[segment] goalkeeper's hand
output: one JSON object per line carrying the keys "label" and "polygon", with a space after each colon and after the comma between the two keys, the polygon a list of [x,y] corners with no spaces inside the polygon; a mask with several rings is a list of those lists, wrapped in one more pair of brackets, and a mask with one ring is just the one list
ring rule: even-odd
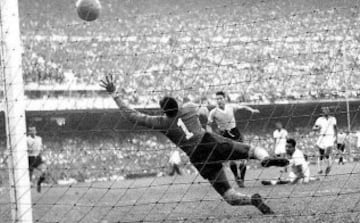
{"label": "goalkeeper's hand", "polygon": [[116,90],[116,88],[114,82],[115,82],[113,78],[113,75],[111,74],[107,74],[104,79],[100,81],[100,86],[102,87],[110,94],[114,93]]}

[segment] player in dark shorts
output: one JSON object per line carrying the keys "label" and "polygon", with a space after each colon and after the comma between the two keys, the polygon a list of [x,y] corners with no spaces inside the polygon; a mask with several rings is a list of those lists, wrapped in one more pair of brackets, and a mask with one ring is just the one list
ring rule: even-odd
{"label": "player in dark shorts", "polygon": [[141,113],[127,106],[116,91],[112,75],[107,75],[100,85],[111,95],[118,106],[121,116],[135,125],[149,128],[162,133],[187,154],[191,162],[199,172],[201,176],[208,180],[217,192],[231,205],[252,205],[258,208],[264,214],[272,214],[274,213],[263,201],[262,197],[256,193],[251,196],[243,194],[233,189],[230,185],[223,168],[223,162],[230,160],[235,160],[251,158],[252,159],[260,159],[263,167],[276,166],[286,166],[290,162],[286,159],[280,158],[270,158],[268,154],[264,149],[258,148],[250,148],[248,145],[228,139],[222,136],[208,132],[202,128],[198,116],[198,106],[192,103],[187,103],[180,107],[178,103],[173,97],[164,97],[159,103],[164,115],[152,116]]}
{"label": "player in dark shorts", "polygon": [[[257,113],[260,111],[245,105],[234,104],[230,104],[226,103],[227,99],[225,92],[221,91],[217,91],[215,95],[216,95],[217,106],[210,111],[208,121],[209,126],[214,127],[216,123],[216,128],[212,128],[216,133],[217,129],[221,135],[227,138],[244,143],[244,138],[237,127],[235,116],[236,111],[241,110],[246,110],[252,113]],[[229,166],[234,176],[236,184],[241,188],[245,187],[245,179],[247,160],[232,161],[229,162]]]}

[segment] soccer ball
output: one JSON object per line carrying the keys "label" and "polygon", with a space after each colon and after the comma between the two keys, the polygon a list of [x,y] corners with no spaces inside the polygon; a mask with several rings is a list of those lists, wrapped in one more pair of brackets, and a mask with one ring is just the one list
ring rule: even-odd
{"label": "soccer ball", "polygon": [[97,19],[99,17],[101,9],[101,5],[99,0],[78,0],[76,3],[76,7],[78,15],[80,18],[86,21],[93,21]]}

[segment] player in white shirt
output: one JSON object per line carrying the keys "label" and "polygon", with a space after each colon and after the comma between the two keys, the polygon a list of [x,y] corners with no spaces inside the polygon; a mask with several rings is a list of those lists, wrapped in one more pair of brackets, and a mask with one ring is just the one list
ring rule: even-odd
{"label": "player in white shirt", "polygon": [[[226,95],[222,90],[216,93],[217,107],[211,110],[209,115],[208,122],[211,127],[215,124],[221,135],[227,138],[237,141],[242,142],[244,141],[243,136],[238,129],[236,125],[235,114],[234,114],[237,110],[244,109],[249,111],[253,113],[259,113],[259,110],[250,107],[245,105],[234,105],[226,103]],[[235,180],[239,187],[244,187],[244,183],[246,170],[246,160],[240,161],[239,168],[235,161],[230,161],[230,168],[233,174],[234,174]],[[240,176],[238,173],[238,168],[240,171]]]}
{"label": "player in white shirt", "polygon": [[176,173],[179,175],[182,175],[180,168],[181,160],[180,154],[178,150],[173,150],[170,155],[169,163],[171,167],[171,173],[170,171],[169,175],[172,176]]}
{"label": "player in white shirt", "polygon": [[286,140],[286,152],[289,157],[289,166],[288,166],[290,169],[289,174],[287,179],[283,180],[280,178],[277,180],[264,180],[260,182],[264,185],[289,184],[287,183],[295,184],[299,182],[304,183],[309,183],[310,181],[319,180],[319,178],[315,178],[310,176],[310,170],[308,162],[305,156],[302,151],[296,148],[296,142],[294,139],[290,138]]}
{"label": "player in white shirt", "polygon": [[45,181],[46,171],[46,166],[41,156],[43,148],[42,140],[41,136],[37,136],[36,126],[29,126],[28,131],[27,141],[28,155],[29,167],[30,181],[32,181],[33,175],[34,170],[36,169],[40,171],[40,175],[37,181],[37,191],[41,193],[41,184]]}
{"label": "player in white shirt", "polygon": [[274,151],[275,155],[281,157],[285,157],[286,155],[286,142],[288,135],[288,133],[286,129],[284,129],[281,122],[277,122],[276,125],[276,129],[273,133],[274,143]]}
{"label": "player in white shirt", "polygon": [[287,139],[286,146],[286,153],[291,157],[289,161],[290,172],[289,175],[289,181],[294,184],[298,182],[300,179],[304,183],[308,183],[310,180],[310,171],[309,166],[302,151],[296,148],[296,141],[293,139]]}
{"label": "player in white shirt", "polygon": [[327,166],[325,171],[325,175],[326,175],[330,172],[331,168],[331,156],[330,156],[333,148],[337,145],[337,122],[335,117],[331,116],[330,115],[330,111],[329,107],[322,107],[323,116],[319,117],[316,121],[313,127],[313,130],[319,132],[319,137],[317,141],[316,146],[318,148],[319,152],[318,164],[319,174],[323,173],[322,169],[324,158],[327,162]]}

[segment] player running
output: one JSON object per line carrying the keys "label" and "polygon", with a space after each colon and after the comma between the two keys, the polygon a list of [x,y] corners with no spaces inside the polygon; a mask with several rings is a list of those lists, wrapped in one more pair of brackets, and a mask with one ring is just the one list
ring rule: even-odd
{"label": "player running", "polygon": [[258,148],[251,148],[247,145],[242,143],[233,141],[216,134],[208,132],[202,128],[198,116],[198,106],[190,102],[180,106],[174,98],[170,97],[164,97],[159,103],[164,115],[152,116],[141,113],[127,106],[120,96],[116,89],[112,75],[107,75],[100,85],[111,95],[118,106],[122,117],[135,124],[159,131],[169,138],[175,144],[183,150],[188,156],[191,162],[199,172],[201,176],[208,180],[217,192],[231,205],[252,205],[258,208],[264,214],[273,214],[274,212],[263,202],[262,197],[258,194],[254,194],[250,196],[241,193],[234,190],[230,185],[223,168],[223,162],[230,160],[246,159],[249,158],[261,160],[261,164],[265,167],[274,166],[284,166],[288,164],[289,160],[276,158],[272,159],[264,149]]}
{"label": "player running", "polygon": [[[211,110],[209,116],[209,126],[211,126],[215,123],[217,128],[220,130],[220,134],[225,137],[240,142],[244,142],[243,136],[240,132],[236,125],[235,115],[234,113],[238,110],[244,109],[249,111],[253,113],[259,113],[259,110],[250,107],[245,105],[234,105],[226,103],[226,94],[222,91],[218,91],[216,94],[217,107]],[[236,182],[239,187],[244,187],[245,176],[246,172],[246,160],[241,160],[239,164],[239,168],[235,160],[231,160],[229,164],[231,170],[234,176]],[[238,169],[239,169],[240,174],[239,176]]]}

